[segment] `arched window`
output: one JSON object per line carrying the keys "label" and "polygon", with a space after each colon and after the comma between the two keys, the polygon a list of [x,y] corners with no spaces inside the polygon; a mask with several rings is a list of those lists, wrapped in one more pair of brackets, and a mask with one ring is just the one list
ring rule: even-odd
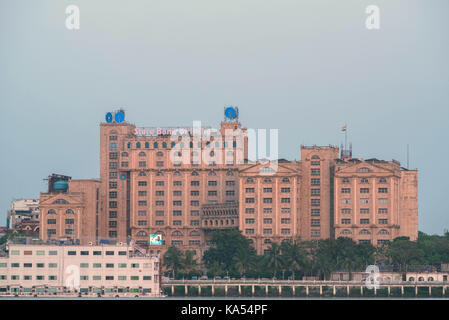
{"label": "arched window", "polygon": [[162,157],[164,155],[163,152],[160,151],[156,153],[157,158],[158,157]]}
{"label": "arched window", "polygon": [[163,231],[159,230],[154,234],[159,234],[164,237],[165,235],[165,233]]}
{"label": "arched window", "polygon": [[145,142],[145,148],[148,149],[150,148],[149,143],[150,142]]}
{"label": "arched window", "polygon": [[139,174],[139,176],[146,176],[146,173],[144,171],[140,171]]}
{"label": "arched window", "polygon": [[378,233],[380,235],[388,235],[389,233],[389,231],[385,229],[381,229]]}
{"label": "arched window", "polygon": [[246,181],[246,183],[254,183],[254,179],[252,178],[247,178]]}
{"label": "arched window", "polygon": [[174,174],[174,176],[181,176],[181,173],[179,171],[175,171]]}
{"label": "arched window", "polygon": [[362,178],[361,181],[361,183],[368,183],[369,182],[367,178]]}
{"label": "arched window", "polygon": [[226,176],[232,176],[235,174],[233,172],[229,170],[228,172],[227,170]]}
{"label": "arched window", "polygon": [[128,152],[122,152],[121,156],[124,157],[128,157]]}
{"label": "arched window", "polygon": [[56,211],[53,209],[49,209],[47,213],[50,214],[56,214]]}
{"label": "arched window", "polygon": [[358,169],[357,168],[357,172],[362,172],[364,173],[371,172],[371,169],[367,167],[362,167]]}
{"label": "arched window", "polygon": [[411,282],[414,282],[415,280],[415,278],[413,277],[409,277],[409,281]]}
{"label": "arched window", "polygon": [[177,230],[176,230],[172,232],[172,236],[182,236],[183,235],[182,232],[181,232]]}
{"label": "arched window", "polygon": [[290,179],[288,178],[283,178],[282,181],[284,183],[290,183]]}
{"label": "arched window", "polygon": [[216,172],[212,171],[210,171],[208,175],[209,176],[216,176]]}
{"label": "arched window", "polygon": [[138,156],[143,157],[147,156],[146,155],[146,153],[142,151],[140,152],[139,152]]}
{"label": "arched window", "polygon": [[140,237],[143,237],[148,235],[147,232],[143,231],[138,231],[136,235]]}
{"label": "arched window", "polygon": [[348,229],[345,229],[341,231],[340,234],[345,235],[349,235],[353,233]]}
{"label": "arched window", "polygon": [[117,134],[119,133],[115,130],[112,130],[108,133],[111,135]]}
{"label": "arched window", "polygon": [[370,231],[366,229],[363,229],[358,233],[362,235],[368,235],[372,233]]}
{"label": "arched window", "polygon": [[434,278],[433,277],[428,277],[428,280],[426,280],[430,282],[434,281]]}
{"label": "arched window", "polygon": [[66,212],[66,214],[74,214],[74,211],[71,209],[67,209]]}
{"label": "arched window", "polygon": [[154,142],[154,144],[153,145],[156,150],[158,147],[158,142]]}
{"label": "arched window", "polygon": [[164,149],[167,148],[167,144],[168,143],[164,142],[163,141],[162,146]]}
{"label": "arched window", "polygon": [[198,230],[194,230],[190,232],[190,236],[200,236],[200,232]]}
{"label": "arched window", "polygon": [[58,199],[54,201],[53,204],[68,204],[68,201],[64,199]]}
{"label": "arched window", "polygon": [[420,277],[419,276],[418,281],[424,281],[424,277]]}
{"label": "arched window", "polygon": [[199,175],[198,172],[194,171],[192,171],[191,175],[194,176],[198,176]]}
{"label": "arched window", "polygon": [[312,159],[316,160],[314,159],[319,159],[321,158],[317,155],[314,155],[310,158]]}
{"label": "arched window", "polygon": [[379,183],[386,183],[387,182],[386,178],[380,178],[379,181]]}
{"label": "arched window", "polygon": [[141,148],[141,143],[139,142],[136,143],[136,148],[139,149]]}
{"label": "arched window", "polygon": [[164,173],[162,171],[158,171],[156,174],[156,176],[160,177],[158,176],[164,176]]}
{"label": "arched window", "polygon": [[350,182],[348,178],[343,178],[342,181],[342,183],[349,183]]}
{"label": "arched window", "polygon": [[264,183],[271,183],[272,181],[273,180],[269,178],[265,178],[267,179],[264,179]]}
{"label": "arched window", "polygon": [[267,238],[268,239],[264,239],[264,244],[271,244],[271,242],[272,244],[271,239]]}

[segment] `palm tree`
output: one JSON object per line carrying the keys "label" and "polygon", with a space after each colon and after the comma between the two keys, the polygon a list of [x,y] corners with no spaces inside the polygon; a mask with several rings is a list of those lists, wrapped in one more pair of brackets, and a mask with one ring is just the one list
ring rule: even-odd
{"label": "palm tree", "polygon": [[248,269],[254,267],[255,263],[254,258],[254,256],[252,255],[246,250],[242,248],[239,248],[236,253],[236,254],[233,258],[234,264],[237,269],[240,273],[241,277],[245,274]]}
{"label": "palm tree", "polygon": [[267,252],[266,259],[267,267],[272,271],[273,271],[274,278],[276,278],[278,270],[283,267],[283,261],[281,253],[281,248],[279,244],[277,243],[272,243],[270,248],[268,250],[268,254]]}
{"label": "palm tree", "polygon": [[286,268],[292,272],[292,277],[295,281],[295,271],[297,270],[306,269],[307,260],[305,251],[296,240],[293,243],[289,242],[283,242],[281,246],[282,255],[284,262]]}
{"label": "palm tree", "polygon": [[173,278],[175,278],[175,271],[177,274],[178,270],[182,270],[183,266],[183,253],[176,247],[169,247],[167,251],[165,253],[163,259],[163,264],[167,269],[172,271]]}

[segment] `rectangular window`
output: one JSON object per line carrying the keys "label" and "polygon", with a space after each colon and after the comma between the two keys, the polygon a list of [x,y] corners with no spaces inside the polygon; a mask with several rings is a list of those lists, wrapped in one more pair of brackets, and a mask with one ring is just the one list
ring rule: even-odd
{"label": "rectangular window", "polygon": [[245,234],[251,235],[249,234],[254,234],[254,229],[245,229]]}
{"label": "rectangular window", "polygon": [[311,199],[311,206],[320,206],[320,199]]}
{"label": "rectangular window", "polygon": [[361,198],[360,201],[361,204],[369,204],[369,198]]}
{"label": "rectangular window", "polygon": [[388,219],[379,219],[379,224],[388,224]]}
{"label": "rectangular window", "polygon": [[388,188],[378,188],[378,193],[388,193]]}
{"label": "rectangular window", "polygon": [[147,196],[147,191],[138,191],[138,196]]}
{"label": "rectangular window", "polygon": [[351,190],[350,188],[342,188],[341,191],[342,194],[349,194]]}
{"label": "rectangular window", "polygon": [[369,192],[369,188],[360,188],[360,193],[364,194],[368,194]]}
{"label": "rectangular window", "polygon": [[311,175],[314,176],[319,176],[320,174],[320,169],[318,168],[315,168],[311,169]]}
{"label": "rectangular window", "polygon": [[286,228],[282,228],[281,230],[281,234],[285,235],[289,235],[291,233],[290,230],[291,229]]}
{"label": "rectangular window", "polygon": [[109,218],[117,218],[117,211],[109,211]]}
{"label": "rectangular window", "polygon": [[311,226],[317,227],[320,226],[320,219],[311,219]]}
{"label": "rectangular window", "polygon": [[[290,193],[290,188],[281,188],[281,192],[284,193]],[[314,190],[313,188],[312,190]]]}
{"label": "rectangular window", "polygon": [[157,190],[155,193],[156,196],[164,196],[164,191],[160,190]]}
{"label": "rectangular window", "polygon": [[343,224],[351,224],[351,219],[342,219],[341,222]]}
{"label": "rectangular window", "polygon": [[198,186],[201,184],[199,183],[201,182],[197,181],[193,180],[195,181],[191,181],[191,186]]}
{"label": "rectangular window", "polygon": [[145,187],[143,186],[147,186],[147,182],[145,181],[138,181],[138,186]]}
{"label": "rectangular window", "polygon": [[263,198],[263,203],[272,203],[272,198]]}
{"label": "rectangular window", "polygon": [[264,224],[272,224],[272,219],[270,218],[264,218],[263,221]]}
{"label": "rectangular window", "polygon": [[211,180],[213,181],[208,181],[208,186],[217,186],[217,181],[215,180]]}
{"label": "rectangular window", "polygon": [[117,182],[115,181],[110,181],[109,184],[109,188],[114,189],[118,188],[117,187]]}
{"label": "rectangular window", "polygon": [[272,229],[263,229],[263,234],[266,234],[264,235],[268,234],[272,234]]}
{"label": "rectangular window", "polygon": [[245,188],[245,192],[248,193],[254,193],[255,192],[255,188]]}
{"label": "rectangular window", "polygon": [[173,201],[173,206],[182,206],[182,201],[176,200],[177,201]]}
{"label": "rectangular window", "polygon": [[360,214],[369,214],[369,208],[361,208],[360,210]]}
{"label": "rectangular window", "polygon": [[190,215],[193,216],[199,216],[199,211],[197,210],[192,210],[191,212],[190,210]]}
{"label": "rectangular window", "polygon": [[290,203],[290,198],[281,198],[281,203]]}
{"label": "rectangular window", "polygon": [[379,214],[387,214],[388,213],[388,209],[386,208],[379,208],[378,211]]}
{"label": "rectangular window", "polygon": [[263,188],[263,192],[266,193],[272,193],[272,188]]}
{"label": "rectangular window", "polygon": [[314,179],[311,179],[311,185],[314,186],[319,186],[320,184],[320,179],[316,178],[312,178]]}
{"label": "rectangular window", "polygon": [[281,218],[281,224],[290,224],[291,223],[291,219],[289,218]]}
{"label": "rectangular window", "polygon": [[173,191],[173,196],[177,197],[178,196],[182,196],[182,191],[178,190],[174,190],[176,191]]}
{"label": "rectangular window", "polygon": [[311,209],[311,216],[320,216],[320,209]]}

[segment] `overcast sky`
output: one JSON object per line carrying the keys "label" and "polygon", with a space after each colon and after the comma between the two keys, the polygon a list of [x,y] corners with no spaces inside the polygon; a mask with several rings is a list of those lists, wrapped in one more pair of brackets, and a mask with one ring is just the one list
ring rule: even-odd
{"label": "overcast sky", "polygon": [[[300,144],[339,145],[345,139],[339,128],[346,123],[355,157],[395,159],[406,165],[406,144],[410,144],[410,168],[419,168],[419,231],[442,234],[444,228],[449,228],[448,172],[449,68],[448,60],[449,0],[341,0],[275,1],[247,0],[87,1],[0,0],[0,151],[0,225],[5,225],[6,212],[14,198],[37,198],[46,188],[43,179],[51,173],[67,174],[75,178],[99,178],[99,126],[106,112],[121,107],[125,107],[127,120],[139,126],[187,126],[194,120],[216,127],[222,119],[224,105],[239,105],[242,125],[251,128],[279,128],[280,157],[300,160]],[[65,9],[68,4],[76,4],[80,10],[80,30],[67,30]],[[367,30],[365,8],[372,3],[380,7],[380,30]]]}

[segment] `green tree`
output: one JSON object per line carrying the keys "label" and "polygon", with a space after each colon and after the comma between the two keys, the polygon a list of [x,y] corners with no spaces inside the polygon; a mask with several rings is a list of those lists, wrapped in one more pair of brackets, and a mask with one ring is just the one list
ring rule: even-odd
{"label": "green tree", "polygon": [[295,279],[295,271],[303,271],[307,269],[309,263],[307,260],[307,255],[303,247],[296,241],[292,242],[283,242],[281,245],[281,249],[284,265],[287,270],[291,271],[293,280]]}
{"label": "green tree", "polygon": [[173,279],[174,277],[175,279],[175,273],[176,275],[179,271],[183,269],[184,265],[183,264],[184,260],[182,251],[181,251],[176,247],[173,246],[168,248],[164,255],[163,260],[163,264],[167,269],[168,270],[172,272]]}
{"label": "green tree", "polygon": [[275,278],[277,277],[277,273],[284,265],[284,264],[281,252],[281,248],[279,244],[274,242],[275,243],[272,243],[266,255],[265,254],[266,260],[266,265],[273,273],[273,277]]}
{"label": "green tree", "polygon": [[196,271],[197,266],[197,262],[195,258],[195,254],[194,251],[190,250],[186,250],[188,251],[185,251],[183,260],[182,261],[182,267],[184,272],[188,274],[189,274],[194,271]]}
{"label": "green tree", "polygon": [[233,258],[234,265],[236,269],[240,274],[242,278],[250,268],[254,268],[255,266],[255,262],[254,255],[252,254],[248,254],[248,251],[243,248],[239,248],[236,253],[236,254]]}

